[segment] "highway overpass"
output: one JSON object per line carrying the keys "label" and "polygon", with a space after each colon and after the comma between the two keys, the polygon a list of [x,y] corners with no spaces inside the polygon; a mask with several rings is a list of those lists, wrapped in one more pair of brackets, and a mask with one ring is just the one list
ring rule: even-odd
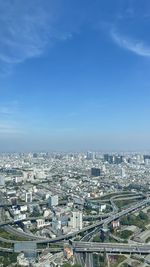
{"label": "highway overpass", "polygon": [[[150,203],[150,199],[146,199],[126,209],[112,215],[108,218],[100,221],[98,223],[90,225],[78,231],[73,232],[65,235],[62,235],[53,239],[43,239],[33,241],[33,242],[40,243],[50,243],[59,242],[59,241],[68,239],[85,232],[91,231],[100,226],[106,224],[108,224],[114,220],[115,220],[127,214],[137,210],[142,207]],[[9,240],[10,242],[11,244],[11,240]],[[12,222],[12,221],[10,222],[11,224]],[[9,223],[9,222],[7,223],[8,225]],[[34,236],[33,237],[34,239]]]}
{"label": "highway overpass", "polygon": [[116,253],[128,253],[145,254],[150,254],[150,245],[144,244],[137,244],[111,243],[105,243],[87,242],[72,242],[72,245],[74,249],[75,253],[84,253],[101,252]]}

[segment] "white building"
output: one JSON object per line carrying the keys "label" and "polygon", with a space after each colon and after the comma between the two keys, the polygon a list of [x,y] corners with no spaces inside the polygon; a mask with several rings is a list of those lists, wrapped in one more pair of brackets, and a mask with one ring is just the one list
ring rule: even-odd
{"label": "white building", "polygon": [[36,193],[37,193],[38,190],[37,190],[36,186],[33,186],[33,192]]}
{"label": "white building", "polygon": [[22,253],[18,255],[17,258],[17,265],[24,267],[28,267],[29,265],[29,260],[26,258],[25,257],[23,253]]}
{"label": "white building", "polygon": [[26,193],[25,194],[25,202],[27,203],[31,203],[32,201],[32,192],[28,192]]}
{"label": "white building", "polygon": [[83,220],[82,216],[83,218],[82,213],[81,211],[74,211],[73,210],[72,215],[70,219],[69,225],[74,229],[82,229],[83,225]]}
{"label": "white building", "polygon": [[15,177],[15,183],[17,183],[22,182],[23,178],[21,177]]}
{"label": "white building", "polygon": [[45,220],[43,219],[38,219],[36,220],[37,226],[38,229],[44,227],[45,225]]}
{"label": "white building", "polygon": [[20,209],[21,212],[26,212],[28,208],[27,209],[27,205],[23,205],[25,206],[21,206]]}
{"label": "white building", "polygon": [[45,209],[43,214],[44,218],[46,218],[50,216],[51,214],[52,216],[52,212],[50,210],[46,209],[46,211]]}
{"label": "white building", "polygon": [[100,212],[102,212],[106,210],[106,204],[104,204],[100,205],[100,209],[99,207]]}
{"label": "white building", "polygon": [[124,178],[126,177],[126,173],[124,168],[122,168],[121,171],[121,177]]}
{"label": "white building", "polygon": [[26,214],[22,214],[21,213],[14,215],[14,221],[21,220],[25,220],[26,218]]}

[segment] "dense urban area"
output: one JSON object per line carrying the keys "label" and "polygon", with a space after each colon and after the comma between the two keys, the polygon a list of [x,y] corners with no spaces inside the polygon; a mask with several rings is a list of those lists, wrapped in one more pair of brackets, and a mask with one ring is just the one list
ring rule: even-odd
{"label": "dense urban area", "polygon": [[105,154],[97,152],[89,152],[85,153],[4,153],[0,155],[0,266],[67,267],[73,266],[76,267],[118,267],[136,266],[143,267],[150,266],[150,154],[146,153],[111,153]]}

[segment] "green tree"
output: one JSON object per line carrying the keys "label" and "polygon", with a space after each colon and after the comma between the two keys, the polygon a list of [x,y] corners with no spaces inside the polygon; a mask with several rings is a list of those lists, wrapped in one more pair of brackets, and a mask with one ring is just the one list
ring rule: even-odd
{"label": "green tree", "polygon": [[93,238],[93,242],[102,242],[102,241],[99,235],[98,235]]}
{"label": "green tree", "polygon": [[122,225],[128,225],[129,224],[127,216],[123,216],[120,221]]}
{"label": "green tree", "polygon": [[127,230],[123,230],[125,231],[120,232],[120,237],[124,239],[128,239],[132,234],[132,231]]}
{"label": "green tree", "polygon": [[82,267],[78,264],[70,265],[69,263],[66,263],[62,266],[65,267]]}
{"label": "green tree", "polygon": [[139,214],[139,218],[142,220],[148,221],[148,216],[142,211],[140,211]]}

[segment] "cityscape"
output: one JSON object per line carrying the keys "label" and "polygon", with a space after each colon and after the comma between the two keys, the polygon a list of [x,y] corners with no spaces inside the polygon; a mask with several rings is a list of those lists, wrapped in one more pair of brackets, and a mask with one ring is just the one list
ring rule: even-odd
{"label": "cityscape", "polygon": [[150,267],[150,100],[150,0],[0,0],[0,267]]}
{"label": "cityscape", "polygon": [[1,153],[0,158],[0,196],[1,200],[0,209],[0,258],[2,266],[79,266],[83,267],[112,266],[148,266],[150,263],[149,252],[150,254],[150,226],[149,222],[150,218],[150,183],[149,179],[150,171],[150,154],[128,153],[109,153],[105,154],[98,152],[92,152],[88,151],[87,153],[46,153],[42,152],[36,153]]}

